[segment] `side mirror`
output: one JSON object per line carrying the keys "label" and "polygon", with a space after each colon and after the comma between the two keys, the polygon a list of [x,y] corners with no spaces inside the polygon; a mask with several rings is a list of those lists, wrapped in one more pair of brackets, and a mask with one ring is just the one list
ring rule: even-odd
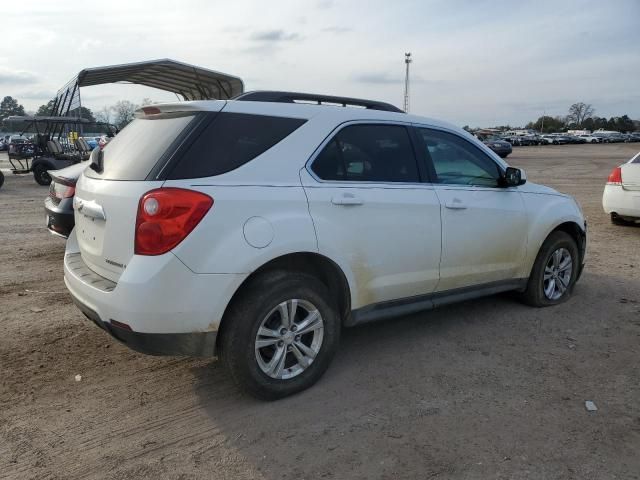
{"label": "side mirror", "polygon": [[511,167],[507,167],[507,168],[502,179],[504,187],[510,187],[522,185],[526,183],[526,175],[524,170],[517,168]]}

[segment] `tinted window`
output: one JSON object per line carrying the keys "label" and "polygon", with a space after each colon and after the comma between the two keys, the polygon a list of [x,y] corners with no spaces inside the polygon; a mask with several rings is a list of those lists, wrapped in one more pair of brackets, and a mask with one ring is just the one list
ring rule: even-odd
{"label": "tinted window", "polygon": [[278,143],[306,122],[306,120],[258,115],[222,112],[215,116],[198,137],[186,150],[175,167],[168,176],[169,179],[197,178],[217,175],[231,171],[252,160]]}
{"label": "tinted window", "polygon": [[164,155],[171,144],[193,119],[195,115],[191,114],[150,119],[146,118],[135,119],[129,124],[103,148],[103,172],[97,173],[91,169],[85,170],[85,175],[92,177],[113,180],[144,180],[156,164]]}
{"label": "tinted window", "polygon": [[482,151],[464,139],[456,135],[439,131],[419,128],[419,131],[426,145],[428,155],[431,159],[436,175],[436,183],[449,184],[486,186],[493,187],[498,186],[500,171],[498,165]]}
{"label": "tinted window", "polygon": [[328,143],[313,163],[312,169],[319,178],[326,180],[375,182],[420,182],[417,165],[414,153],[407,129],[401,126],[389,125],[353,125],[344,128]]}

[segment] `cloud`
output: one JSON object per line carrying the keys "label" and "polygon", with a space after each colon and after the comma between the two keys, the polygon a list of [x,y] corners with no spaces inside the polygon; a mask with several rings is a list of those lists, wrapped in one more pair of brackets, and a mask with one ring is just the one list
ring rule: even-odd
{"label": "cloud", "polygon": [[382,72],[372,72],[370,73],[363,73],[355,76],[354,80],[361,83],[376,84],[398,84],[403,82],[403,78],[400,76],[392,75],[388,73]]}
{"label": "cloud", "polygon": [[52,90],[34,90],[30,91],[19,92],[14,96],[20,99],[44,101],[45,100],[47,101],[52,99],[56,96],[56,92]]}
{"label": "cloud", "polygon": [[301,38],[299,34],[292,32],[288,33],[281,29],[276,29],[272,30],[268,30],[256,32],[251,35],[250,38],[252,41],[261,42],[283,42],[295,40]]}
{"label": "cloud", "polygon": [[316,3],[316,7],[320,9],[328,9],[333,7],[334,5],[334,1],[332,0],[320,0]]}
{"label": "cloud", "polygon": [[12,70],[4,68],[0,68],[0,85],[8,85],[15,84],[20,85],[37,83],[38,79],[36,75],[30,72],[17,70]]}
{"label": "cloud", "polygon": [[353,32],[353,28],[340,26],[330,26],[322,29],[322,32],[334,33],[339,34]]}

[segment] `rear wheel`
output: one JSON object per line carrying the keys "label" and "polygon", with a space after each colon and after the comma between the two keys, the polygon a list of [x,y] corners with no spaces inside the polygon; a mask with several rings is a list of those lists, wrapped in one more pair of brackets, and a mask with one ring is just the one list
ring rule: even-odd
{"label": "rear wheel", "polygon": [[556,231],[549,235],[541,247],[537,257],[525,291],[522,298],[527,304],[538,307],[550,306],[566,301],[570,296],[576,281],[579,269],[579,257],[578,248],[574,239],[566,233],[561,231]]}
{"label": "rear wheel", "polygon": [[36,181],[39,185],[48,186],[52,180],[50,175],[48,174],[47,169],[44,165],[38,164],[33,167],[33,174]]}
{"label": "rear wheel", "polygon": [[340,322],[337,310],[325,285],[311,275],[282,272],[272,272],[263,275],[252,281],[234,302],[224,320],[221,342],[221,356],[236,383],[243,389],[257,398],[268,400],[278,399],[306,389],[315,383],[327,369],[337,349],[340,333]]}
{"label": "rear wheel", "polygon": [[615,213],[611,213],[611,216],[610,216],[612,224],[620,226],[631,226],[636,224],[632,221],[627,220],[621,217]]}

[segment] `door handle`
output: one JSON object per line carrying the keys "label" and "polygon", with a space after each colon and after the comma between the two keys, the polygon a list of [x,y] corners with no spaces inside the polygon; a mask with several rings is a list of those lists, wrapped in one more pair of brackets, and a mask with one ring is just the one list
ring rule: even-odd
{"label": "door handle", "polygon": [[342,205],[347,206],[351,205],[354,206],[361,205],[365,202],[361,198],[351,193],[343,193],[343,194],[332,197],[331,202],[335,205]]}
{"label": "door handle", "polygon": [[445,202],[445,207],[449,209],[466,209],[467,207],[465,203],[461,200],[459,198],[455,198],[450,201]]}

